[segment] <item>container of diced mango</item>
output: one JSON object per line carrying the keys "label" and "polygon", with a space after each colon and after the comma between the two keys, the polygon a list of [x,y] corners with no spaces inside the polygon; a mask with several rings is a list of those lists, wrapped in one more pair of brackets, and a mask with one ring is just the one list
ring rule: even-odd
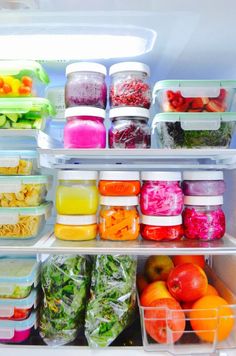
{"label": "container of diced mango", "polygon": [[24,150],[20,151],[8,150],[0,150],[0,176],[4,175],[8,176],[21,175],[25,176],[26,175],[31,175],[36,173],[37,171],[37,156],[36,151]]}

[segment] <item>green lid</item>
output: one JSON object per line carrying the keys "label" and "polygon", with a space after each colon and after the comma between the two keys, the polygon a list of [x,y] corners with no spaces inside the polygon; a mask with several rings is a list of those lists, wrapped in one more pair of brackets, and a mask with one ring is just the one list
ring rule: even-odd
{"label": "green lid", "polygon": [[195,87],[202,88],[206,87],[215,88],[236,88],[236,80],[164,80],[156,83],[153,90],[155,92],[159,90],[166,89],[186,87],[192,88]]}
{"label": "green lid", "polygon": [[[53,177],[52,176],[42,175],[32,175],[30,176],[0,176],[0,185],[4,184],[6,184],[4,185],[17,183],[22,184],[51,184],[52,182]],[[1,188],[0,191],[1,193]]]}
{"label": "green lid", "polygon": [[24,113],[24,114],[32,111],[39,112],[42,114],[50,116],[55,116],[56,112],[54,108],[48,99],[36,97],[23,97],[21,98],[1,98],[0,103],[0,113],[2,114],[13,113]]}
{"label": "green lid", "polygon": [[53,205],[53,203],[51,202],[46,202],[48,203],[44,203],[39,206],[35,207],[12,207],[0,208],[0,217],[2,216],[6,216],[10,214],[16,214],[28,216],[29,215],[41,215],[46,214],[46,218],[50,216]]}

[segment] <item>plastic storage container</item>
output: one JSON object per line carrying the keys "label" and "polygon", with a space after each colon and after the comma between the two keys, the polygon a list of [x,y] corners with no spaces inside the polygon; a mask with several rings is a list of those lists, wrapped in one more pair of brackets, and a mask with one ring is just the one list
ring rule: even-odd
{"label": "plastic storage container", "polygon": [[55,235],[58,239],[65,240],[75,241],[92,240],[96,238],[98,228],[97,223],[97,219],[96,215],[83,215],[79,216],[75,215],[58,215],[57,217],[54,231]]}
{"label": "plastic storage container", "polygon": [[0,208],[0,239],[16,239],[25,239],[38,237],[42,232],[48,218],[50,217],[52,208],[52,203],[46,203],[36,207],[4,208]]}
{"label": "plastic storage container", "polygon": [[65,101],[66,107],[79,106],[92,106],[104,109],[106,108],[107,98],[107,89],[105,81],[105,77],[107,73],[105,66],[97,63],[84,62],[70,64],[66,68],[66,72],[67,80],[65,88]]}
{"label": "plastic storage container", "polygon": [[212,112],[216,112],[233,111],[232,106],[235,94],[236,85],[236,81],[227,80],[223,81],[215,80],[167,80],[163,81],[160,81],[155,84],[153,91],[153,96],[158,105],[158,109],[165,112],[173,111],[176,112],[201,112],[205,111]]}
{"label": "plastic storage container", "polygon": [[162,216],[162,217],[142,215],[141,218],[141,235],[145,240],[162,241],[167,241],[180,240],[184,235],[182,223],[182,215],[174,216]]}
{"label": "plastic storage container", "polygon": [[39,176],[10,176],[12,177],[4,176],[0,176],[0,207],[30,207],[39,206],[45,199],[52,182],[51,176],[37,175]]}
{"label": "plastic storage container", "polygon": [[37,155],[35,151],[17,151],[5,150],[1,150],[0,153],[0,175],[30,175],[36,173],[37,169]]}
{"label": "plastic storage container", "polygon": [[148,79],[150,75],[150,71],[149,67],[145,64],[138,62],[124,62],[122,63],[118,63],[111,66],[109,73],[111,77],[111,83],[109,93],[110,100],[110,104],[111,108],[124,106],[141,107],[149,109],[151,104],[151,94],[150,87],[148,83]]}
{"label": "plastic storage container", "polygon": [[203,196],[185,196],[184,201],[185,207],[183,213],[183,219],[184,233],[186,238],[194,240],[203,240],[207,241],[220,239],[224,236],[225,232],[225,216],[223,210],[222,211],[223,197],[221,196],[213,196],[209,197]]}
{"label": "plastic storage container", "polygon": [[0,320],[23,320],[29,317],[30,314],[33,309],[36,309],[38,302],[37,293],[36,289],[32,290],[28,297],[21,299],[0,299]]}
{"label": "plastic storage container", "polygon": [[106,129],[104,124],[105,114],[105,110],[97,108],[89,107],[73,107],[65,110],[65,114],[67,121],[64,130],[64,148],[105,148],[106,146]]}
{"label": "plastic storage container", "polygon": [[21,343],[25,341],[29,338],[30,335],[32,330],[37,328],[37,322],[36,313],[32,313],[29,318],[26,319],[21,321],[5,320],[1,320],[0,323],[0,342],[5,343]]}
{"label": "plastic storage container", "polygon": [[37,78],[41,83],[45,84],[49,84],[49,78],[47,74],[39,63],[34,61],[24,60],[11,60],[7,61],[0,61],[0,97],[8,97],[37,96],[36,86]]}
{"label": "plastic storage container", "polygon": [[4,298],[19,299],[28,297],[30,295],[32,288],[37,286],[39,279],[39,264],[35,258],[29,257],[17,257],[1,256],[0,261],[0,298]]}
{"label": "plastic storage container", "polygon": [[236,113],[205,113],[162,113],[155,116],[152,123],[152,128],[156,136],[158,145],[163,148],[229,148],[235,128],[236,118]]}
{"label": "plastic storage container", "polygon": [[98,206],[98,191],[96,182],[98,178],[98,172],[94,171],[69,171],[59,171],[58,174],[59,185],[58,185],[56,193],[56,205],[57,213],[61,215],[91,215],[96,214]]}
{"label": "plastic storage container", "polygon": [[225,191],[225,184],[223,175],[223,171],[184,171],[183,174],[183,179],[182,186],[184,194],[190,196],[216,196],[223,195]]}
{"label": "plastic storage container", "polygon": [[139,222],[139,214],[137,209],[138,201],[138,197],[134,196],[128,197],[115,197],[101,196],[100,201],[101,206],[100,215],[99,228],[99,232],[101,239],[106,240],[113,240],[118,241],[123,240],[134,240],[138,239],[140,227]]}
{"label": "plastic storage container", "polygon": [[140,177],[139,172],[129,171],[101,171],[100,173],[99,190],[100,194],[106,196],[137,196],[140,192]]}
{"label": "plastic storage container", "polygon": [[109,131],[109,148],[150,148],[151,144],[151,131],[149,127],[148,122],[150,115],[148,110],[143,108],[128,107],[119,108],[111,109],[109,115],[112,122],[111,127]]}
{"label": "plastic storage container", "polygon": [[181,214],[183,207],[183,195],[182,190],[180,185],[181,177],[181,172],[141,172],[141,179],[143,183],[141,190],[140,202],[140,206],[142,214],[146,215],[155,216],[172,216]]}

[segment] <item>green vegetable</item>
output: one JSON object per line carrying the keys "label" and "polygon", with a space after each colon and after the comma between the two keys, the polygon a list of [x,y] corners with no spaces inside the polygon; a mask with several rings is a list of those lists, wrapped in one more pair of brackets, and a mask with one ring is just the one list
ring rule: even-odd
{"label": "green vegetable", "polygon": [[0,127],[2,129],[7,129],[11,128],[11,124],[10,121],[7,120],[4,125]]}
{"label": "green vegetable", "polygon": [[31,129],[32,127],[32,125],[30,121],[31,120],[19,119],[18,122],[14,123],[13,121],[12,126],[12,128],[19,129]]}
{"label": "green vegetable", "polygon": [[14,288],[13,292],[10,295],[6,294],[1,294],[0,297],[2,298],[6,298],[17,299],[26,298],[30,293],[32,288],[30,287],[32,286],[21,286],[15,285]]}
{"label": "green vegetable", "polygon": [[6,116],[4,115],[0,115],[0,127],[5,125],[6,121]]}
{"label": "green vegetable", "polygon": [[9,128],[18,129],[40,129],[42,128],[43,120],[42,115],[38,112],[39,111],[35,112],[30,111],[30,112],[24,114],[10,113],[0,115],[0,129],[11,129]]}
{"label": "green vegetable", "polygon": [[33,122],[33,128],[36,129],[40,129],[42,126],[42,120],[44,119],[39,118],[37,119]]}
{"label": "green vegetable", "polygon": [[135,303],[136,297],[135,292],[136,270],[136,258],[129,256],[124,256],[120,255],[110,256],[101,255],[96,257],[94,263],[92,272],[91,293],[91,297],[87,305],[85,329],[85,334],[88,342],[91,347],[105,347],[111,344],[117,337],[130,323],[135,307]]}
{"label": "green vegetable", "polygon": [[17,122],[18,118],[19,120],[19,115],[14,113],[10,114],[6,114],[7,118],[14,122]]}

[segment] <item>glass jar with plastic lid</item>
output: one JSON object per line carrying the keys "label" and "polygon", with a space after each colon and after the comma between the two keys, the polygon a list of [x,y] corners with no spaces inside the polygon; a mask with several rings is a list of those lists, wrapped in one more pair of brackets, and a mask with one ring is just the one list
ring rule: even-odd
{"label": "glass jar with plastic lid", "polygon": [[78,241],[88,240],[92,240],[96,238],[97,232],[97,219],[96,215],[57,215],[54,231],[56,238],[63,240]]}
{"label": "glass jar with plastic lid", "polygon": [[131,171],[101,171],[100,173],[99,190],[100,194],[106,196],[137,196],[140,192],[140,178],[139,172]]}
{"label": "glass jar with plastic lid", "polygon": [[184,194],[190,196],[216,196],[223,195],[225,191],[225,184],[223,175],[223,171],[184,171],[183,174],[183,181],[182,185]]}
{"label": "glass jar with plastic lid", "polygon": [[141,235],[145,240],[162,241],[167,241],[180,240],[183,236],[182,215],[172,216],[153,216],[141,215]]}

